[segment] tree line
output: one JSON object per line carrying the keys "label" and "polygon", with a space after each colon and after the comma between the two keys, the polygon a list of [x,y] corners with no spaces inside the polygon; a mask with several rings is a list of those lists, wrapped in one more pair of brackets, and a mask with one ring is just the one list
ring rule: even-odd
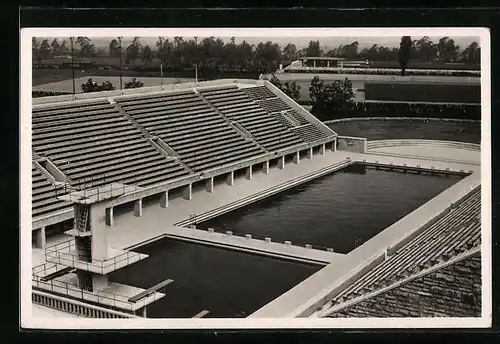
{"label": "tree line", "polygon": [[[106,57],[122,58],[125,65],[135,65],[136,61],[141,60],[145,67],[160,64],[168,68],[191,68],[195,65],[199,68],[210,68],[256,70],[267,72],[275,71],[281,64],[286,65],[301,57],[342,57],[348,59],[367,59],[371,61],[399,61],[400,47],[388,47],[376,44],[361,49],[357,41],[328,50],[322,47],[319,40],[310,41],[307,47],[300,49],[294,44],[289,43],[283,47],[272,41],[261,42],[253,45],[243,41],[237,44],[234,37],[225,43],[221,38],[212,37],[188,39],[177,37],[170,39],[163,37],[158,37],[154,46],[141,43],[140,37],[134,37],[130,43],[122,46],[120,38],[113,38],[106,49],[102,48],[98,49],[88,37],[76,37],[73,42],[73,52],[74,56],[83,58]],[[453,39],[444,36],[436,42],[425,36],[419,39],[412,40],[408,53],[411,59],[415,61],[430,62],[434,61],[447,62],[480,63],[480,45],[475,41],[465,47],[458,46]],[[71,54],[71,48],[66,39],[60,40],[56,38],[51,40],[33,38],[32,43],[33,59],[38,61]]]}

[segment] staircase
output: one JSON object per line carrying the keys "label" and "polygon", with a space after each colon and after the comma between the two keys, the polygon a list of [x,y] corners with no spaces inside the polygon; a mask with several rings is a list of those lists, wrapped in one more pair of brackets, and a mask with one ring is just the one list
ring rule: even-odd
{"label": "staircase", "polygon": [[197,94],[203,101],[205,103],[218,114],[233,128],[246,140],[250,140],[259,147],[265,152],[270,152],[259,143],[248,131],[242,131],[239,127],[235,125],[235,122],[231,120],[220,111],[208,100],[200,93],[196,92]]}

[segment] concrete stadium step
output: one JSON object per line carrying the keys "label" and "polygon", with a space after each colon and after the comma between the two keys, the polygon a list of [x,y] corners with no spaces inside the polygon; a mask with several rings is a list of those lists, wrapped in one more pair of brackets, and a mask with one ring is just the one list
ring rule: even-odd
{"label": "concrete stadium step", "polygon": [[78,172],[69,171],[63,170],[71,179],[82,179],[88,177],[89,180],[92,176],[102,174],[107,175],[115,170],[131,170],[135,169],[140,170],[142,169],[147,170],[148,167],[160,165],[160,166],[164,164],[165,160],[160,154],[146,158],[143,158],[139,160],[131,160],[119,159],[115,161],[110,159],[109,163],[103,164],[97,166],[89,165],[82,171],[82,169],[78,169]]}
{"label": "concrete stadium step", "polygon": [[188,158],[183,157],[181,156],[182,161],[186,163],[189,166],[195,166],[199,163],[203,163],[207,161],[216,160],[250,150],[254,150],[256,149],[260,151],[259,147],[252,145],[247,145],[243,142],[231,146],[227,145],[223,146],[219,149],[208,152],[202,151],[202,154]]}
{"label": "concrete stadium step", "polygon": [[152,146],[150,150],[139,154],[131,154],[128,152],[123,152],[126,154],[114,155],[108,155],[107,158],[92,161],[88,160],[76,166],[74,164],[70,166],[64,164],[64,172],[73,174],[81,172],[86,171],[90,168],[94,169],[116,164],[118,162],[122,164],[132,161],[136,161],[139,163],[145,162],[154,159],[161,159],[161,156]]}
{"label": "concrete stadium step", "polygon": [[197,102],[198,98],[194,93],[184,97],[178,97],[172,98],[174,97],[160,98],[149,98],[145,100],[141,101],[127,102],[128,103],[119,102],[118,104],[124,108],[127,109],[133,108],[138,109],[146,107],[151,107],[158,106],[163,104],[167,104],[176,105],[182,103],[186,103]]}
{"label": "concrete stadium step", "polygon": [[33,135],[38,139],[57,137],[69,136],[73,133],[76,134],[83,133],[87,133],[93,131],[98,131],[103,130],[109,132],[113,132],[124,129],[130,127],[130,123],[129,123],[124,120],[113,120],[115,121],[99,122],[91,122],[92,124],[87,123],[85,126],[84,123],[77,125],[69,125],[62,127],[54,126],[54,127],[41,130],[34,130]]}
{"label": "concrete stadium step", "polygon": [[38,121],[45,120],[49,120],[52,118],[56,118],[60,116],[64,116],[68,117],[83,113],[89,113],[96,114],[108,112],[112,110],[112,106],[107,102],[99,105],[89,106],[78,106],[71,108],[65,109],[67,108],[61,107],[56,109],[41,111],[35,111],[34,109],[32,113],[34,118]]}
{"label": "concrete stadium step", "polygon": [[106,113],[100,112],[97,114],[88,113],[84,113],[80,116],[76,114],[62,116],[55,116],[47,119],[43,121],[39,120],[35,123],[34,121],[31,128],[37,129],[74,123],[78,123],[87,121],[94,121],[110,119],[114,119],[122,117],[121,113],[117,113],[115,109]]}
{"label": "concrete stadium step", "polygon": [[165,114],[174,115],[178,113],[191,113],[196,111],[200,111],[207,108],[206,104],[202,102],[192,102],[187,104],[181,104],[178,106],[174,106],[165,104],[159,105],[152,107],[146,107],[137,109],[133,108],[124,108],[124,112],[125,111],[132,116],[139,118],[150,115],[157,114]]}
{"label": "concrete stadium step", "polygon": [[194,141],[188,138],[186,139],[176,139],[172,144],[176,147],[178,147],[173,149],[195,149],[198,145],[198,141],[200,145],[207,143],[218,142],[214,140],[231,140],[242,137],[237,132],[233,131],[220,130],[220,131],[214,133],[206,134],[201,135],[197,137],[197,141]]}
{"label": "concrete stadium step", "polygon": [[63,160],[64,159],[53,160],[53,162],[56,166],[60,164],[65,164],[68,166],[65,168],[70,168],[83,166],[89,163],[96,163],[107,160],[109,156],[113,156],[116,158],[122,156],[146,154],[152,154],[153,150],[151,150],[151,145],[143,144],[145,145],[133,146],[129,148],[131,149],[124,150],[122,146],[117,149],[107,150],[107,151],[94,154],[87,154],[74,156],[71,161]]}
{"label": "concrete stadium step", "polygon": [[184,122],[189,119],[193,119],[194,120],[206,118],[208,116],[218,115],[212,111],[208,111],[212,109],[207,109],[207,111],[200,112],[193,112],[195,113],[179,116],[172,116],[162,115],[158,116],[144,117],[140,119],[134,117],[137,121],[143,125],[151,125],[149,126],[158,125],[167,125],[179,122]]}
{"label": "concrete stadium step", "polygon": [[167,143],[181,137],[192,136],[196,134],[199,135],[213,131],[226,131],[230,132],[232,129],[226,122],[222,121],[223,122],[217,121],[212,124],[210,123],[205,123],[201,126],[194,127],[183,130],[175,131],[171,131],[167,129],[156,130],[155,133],[167,137]]}
{"label": "concrete stadium step", "polygon": [[88,146],[93,147],[97,143],[101,146],[117,142],[121,142],[121,145],[126,145],[125,139],[132,141],[142,141],[144,140],[140,132],[134,129],[131,129],[126,131],[100,135],[96,137],[90,137],[83,135],[77,137],[71,140],[59,141],[60,140],[49,142],[43,141],[43,143],[34,142],[33,146],[37,152],[45,154],[52,154],[66,152],[69,150],[76,150],[80,148],[84,148]]}
{"label": "concrete stadium step", "polygon": [[128,138],[124,141],[123,136],[116,136],[112,138],[99,141],[97,145],[91,145],[78,143],[54,149],[47,149],[42,151],[54,161],[60,161],[57,163],[64,163],[71,160],[79,161],[79,157],[93,157],[101,155],[108,151],[113,152],[119,149],[134,149],[135,145],[137,148],[142,147],[149,146],[147,142],[141,137]]}
{"label": "concrete stadium step", "polygon": [[254,149],[249,149],[245,152],[241,151],[236,152],[236,154],[222,160],[215,160],[209,163],[206,163],[200,166],[192,167],[197,172],[205,170],[219,166],[223,166],[227,164],[235,162],[252,157],[260,155],[264,153],[257,145]]}
{"label": "concrete stadium step", "polygon": [[[82,142],[83,143],[88,143],[89,139],[93,139],[97,137],[99,139],[105,139],[109,137],[123,136],[127,135],[132,138],[132,136],[141,136],[141,132],[135,128],[128,126],[121,126],[116,128],[102,129],[98,131],[94,131],[94,135],[89,135],[89,132],[82,133],[73,135],[69,134],[54,137],[55,135],[51,136],[54,138],[45,139],[37,137],[33,137],[33,144],[36,148],[41,149],[45,146],[55,147],[60,146],[69,145]],[[65,142],[62,140],[66,140]]]}
{"label": "concrete stadium step", "polygon": [[[208,133],[199,136],[198,139],[205,139],[210,137],[219,136],[221,132],[222,133],[227,133],[228,131],[228,126],[220,126],[222,127],[214,128]],[[184,134],[180,136],[176,136],[175,141],[179,142],[191,139],[192,141],[192,136],[189,132],[188,134]],[[162,136],[167,143],[169,142],[170,138],[167,137],[169,136],[163,135],[161,131],[155,133],[158,134],[156,135]]]}
{"label": "concrete stadium step", "polygon": [[[199,128],[203,128],[205,130],[209,130],[211,125],[212,127],[220,126],[224,126],[230,128],[225,120],[217,116],[212,116],[207,118],[191,122],[192,121],[187,121],[174,124],[176,125],[163,126],[161,130],[164,134],[171,133],[181,133],[193,131]],[[152,131],[160,129],[157,127],[153,127],[147,126],[148,131],[150,127]],[[189,126],[185,125],[190,122]]]}
{"label": "concrete stadium step", "polygon": [[[190,157],[188,156],[195,155],[199,151],[199,147],[203,147],[207,149],[221,145],[221,141],[220,143],[219,140],[208,139],[210,140],[201,140],[194,142],[187,143],[183,145],[176,144],[180,153],[185,157]],[[228,135],[221,136],[221,138],[225,144],[235,142],[246,142],[244,138],[243,138],[237,133],[228,133]]]}

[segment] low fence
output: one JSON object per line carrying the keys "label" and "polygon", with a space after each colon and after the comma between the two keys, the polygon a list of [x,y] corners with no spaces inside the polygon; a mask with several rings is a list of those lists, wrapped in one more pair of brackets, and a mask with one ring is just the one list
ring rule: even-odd
{"label": "low fence", "polygon": [[[401,76],[401,68],[373,68],[365,67],[355,68],[351,67],[347,68],[323,67],[287,67],[282,71],[285,73],[296,73],[341,74],[355,74],[378,75],[388,75]],[[482,74],[480,70],[451,70],[429,69],[405,69],[405,75],[439,76],[459,76],[478,77]]]}
{"label": "low fence", "polygon": [[403,146],[407,145],[430,146],[434,146],[454,148],[470,150],[476,151],[480,151],[481,147],[479,144],[470,143],[464,142],[451,141],[437,140],[428,140],[406,139],[402,139],[398,140],[375,140],[367,142],[367,148],[368,150],[386,147]]}

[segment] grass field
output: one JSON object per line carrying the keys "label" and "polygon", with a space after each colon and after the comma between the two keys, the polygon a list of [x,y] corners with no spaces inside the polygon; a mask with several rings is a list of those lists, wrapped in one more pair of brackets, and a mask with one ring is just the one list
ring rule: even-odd
{"label": "grass field", "polygon": [[[71,79],[72,75],[71,69],[67,69],[63,68],[59,69],[39,68],[34,68],[32,76],[32,85],[35,86]],[[120,75],[119,69],[100,70],[96,68],[90,68],[83,70],[75,69],[75,78],[95,76],[106,77],[119,77]],[[121,77],[129,79],[135,77],[138,79],[143,78],[160,78],[160,71],[150,72],[128,70],[124,70]],[[168,72],[164,71],[163,76],[165,78],[194,79],[195,73],[190,71]],[[258,73],[220,73],[219,78],[230,78],[253,79],[258,79]],[[198,74],[199,80],[204,80],[204,76],[201,72]]]}
{"label": "grass field", "polygon": [[[354,90],[365,90],[365,92],[356,92],[355,101],[371,100],[416,102],[420,101],[460,103],[480,103],[480,78],[429,76],[410,76],[406,77],[377,75],[326,75],[320,76],[327,83],[347,77],[352,81]],[[47,91],[72,92],[72,75],[70,69],[33,69],[33,90]],[[76,85],[76,92],[81,92],[81,83],[86,82],[87,78],[93,77],[94,81],[101,83],[107,80],[112,82],[115,88],[119,88],[119,70],[104,70],[90,69],[88,70],[75,70]],[[300,87],[300,101],[310,101],[309,92],[310,82],[315,74],[288,73],[277,75],[283,81],[295,81]],[[149,73],[130,71],[123,71],[123,82],[125,83],[134,77],[143,82],[145,87],[160,85],[159,73]],[[193,76],[184,74],[183,75],[168,73],[164,73],[163,84],[168,84],[194,81]],[[221,78],[236,78],[245,76],[222,75]]]}
{"label": "grass field", "polygon": [[410,101],[421,102],[425,101],[436,102],[463,103],[481,103],[481,98],[480,85],[458,85],[426,84],[387,83],[365,83],[365,100],[393,101]]}

